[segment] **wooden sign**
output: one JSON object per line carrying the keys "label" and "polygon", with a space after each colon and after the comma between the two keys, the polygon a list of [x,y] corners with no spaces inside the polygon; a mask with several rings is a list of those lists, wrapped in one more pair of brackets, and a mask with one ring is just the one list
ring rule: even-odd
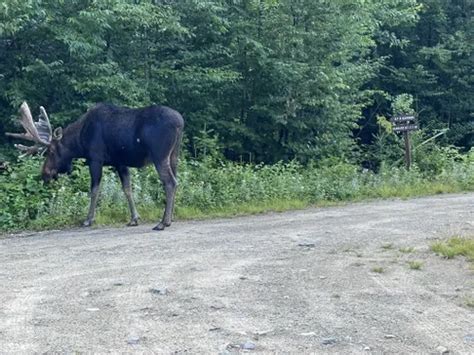
{"label": "wooden sign", "polygon": [[410,121],[412,121],[416,120],[415,116],[411,115],[405,115],[403,116],[395,116],[390,119],[391,122],[395,124],[398,123]]}
{"label": "wooden sign", "polygon": [[396,132],[401,132],[417,130],[418,129],[418,125],[416,124],[406,124],[402,125],[398,125],[393,127],[393,131]]}
{"label": "wooden sign", "polygon": [[395,116],[390,119],[393,125],[393,131],[396,132],[406,132],[416,130],[418,129],[418,125],[416,121],[416,117],[413,115],[398,115],[400,116]]}
{"label": "wooden sign", "polygon": [[393,125],[393,131],[399,133],[403,132],[405,145],[405,157],[406,165],[407,169],[410,169],[411,163],[411,145],[410,143],[409,132],[419,129],[416,119],[415,115],[399,115],[391,118],[390,120]]}

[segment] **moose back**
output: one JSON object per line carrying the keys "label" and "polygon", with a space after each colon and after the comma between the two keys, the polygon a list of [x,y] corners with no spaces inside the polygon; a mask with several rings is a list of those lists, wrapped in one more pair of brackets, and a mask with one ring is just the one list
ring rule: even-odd
{"label": "moose back", "polygon": [[184,124],[182,116],[176,111],[168,107],[155,105],[143,108],[133,108],[121,107],[109,104],[99,104],[92,108],[78,120],[72,123],[64,129],[60,128],[52,130],[47,113],[41,106],[39,120],[34,122],[28,105],[24,102],[20,108],[20,122],[25,130],[23,134],[7,133],[9,136],[34,142],[34,146],[14,145],[27,154],[33,154],[46,149],[46,158],[42,170],[42,177],[45,182],[57,178],[58,174],[69,173],[72,168],[72,160],[78,158],[85,158],[89,167],[91,179],[91,198],[89,211],[83,226],[91,226],[94,220],[103,166],[114,166],[117,172],[127,199],[131,214],[130,226],[137,225],[139,217],[132,196],[129,167],[141,167],[152,162],[159,175],[166,194],[166,204],[162,220],[153,228],[159,231],[171,225],[177,182],[177,167],[179,150]]}

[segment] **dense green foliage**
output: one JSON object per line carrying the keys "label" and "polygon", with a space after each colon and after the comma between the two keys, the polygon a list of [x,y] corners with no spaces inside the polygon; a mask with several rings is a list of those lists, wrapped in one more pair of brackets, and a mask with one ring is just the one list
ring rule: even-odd
{"label": "dense green foliage", "polygon": [[[416,106],[422,126],[429,132],[445,128],[449,128],[444,141],[468,149],[474,145],[474,98],[472,94],[474,87],[474,20],[474,2],[470,0],[454,0],[450,1],[424,0],[415,26],[403,24],[389,27],[390,34],[399,39],[396,46],[390,41],[379,41],[377,48],[379,55],[387,57],[377,79],[372,82],[375,87],[389,93],[411,93],[416,99]],[[377,104],[383,109],[387,104],[380,99]]]}
{"label": "dense green foliage", "polygon": [[[20,102],[27,99],[33,106],[45,105],[56,125],[69,123],[96,102],[107,101],[133,106],[161,103],[174,107],[183,113],[187,122],[186,132],[189,151],[194,152],[202,133],[217,137],[226,157],[236,160],[273,162],[295,158],[302,162],[333,156],[345,157],[354,161],[370,160],[365,144],[372,144],[379,129],[377,117],[385,117],[392,112],[391,101],[399,94],[411,94],[422,124],[429,133],[444,128],[451,128],[442,140],[469,149],[473,138],[472,111],[473,103],[473,2],[466,0],[385,0],[301,0],[191,0],[183,1],[87,0],[4,0],[0,6],[0,135],[7,129],[14,129],[12,122]],[[385,144],[398,140],[394,135]]]}
{"label": "dense green foliage", "polygon": [[[395,196],[473,189],[474,92],[474,2],[469,0],[299,0],[73,0],[3,0],[0,5],[0,218],[0,230],[38,228],[76,223],[85,215],[76,208],[87,209],[89,181],[83,162],[78,162],[72,176],[45,187],[38,179],[41,158],[17,160],[5,131],[20,131],[14,122],[19,104],[26,99],[35,111],[39,105],[46,106],[54,125],[68,125],[97,102],[105,101],[136,107],[154,103],[168,105],[183,113],[186,121],[184,159],[181,168],[177,215],[183,217],[300,206],[326,201]],[[162,193],[156,173],[149,168],[134,173],[134,188],[142,218],[155,220],[161,211]],[[390,115],[409,112],[418,115],[422,129],[413,135],[414,167],[409,173],[403,169],[403,140],[391,130]],[[109,222],[127,218],[126,206],[119,185],[111,172],[104,179],[99,221]],[[4,160],[9,161],[9,170],[1,172]]]}

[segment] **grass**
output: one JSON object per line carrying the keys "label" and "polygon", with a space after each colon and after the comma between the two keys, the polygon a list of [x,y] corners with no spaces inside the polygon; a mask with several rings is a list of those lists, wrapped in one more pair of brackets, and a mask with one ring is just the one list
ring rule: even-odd
{"label": "grass", "polygon": [[[273,201],[263,201],[255,203],[243,203],[232,208],[218,208],[207,210],[202,210],[194,206],[186,207],[176,207],[175,212],[175,219],[180,220],[219,218],[232,217],[271,212],[282,212],[292,210],[304,209],[311,205],[306,202],[299,200],[275,200]],[[101,208],[97,211],[96,223],[100,225],[109,225],[125,223],[130,218],[128,210],[125,208],[120,209],[107,207]],[[156,222],[161,218],[164,205],[155,207],[143,208],[138,207],[141,223],[151,223]],[[326,205],[328,204],[318,204],[318,206]]]}
{"label": "grass", "polygon": [[390,250],[393,249],[393,243],[387,243],[382,245],[382,249],[386,250]]}
{"label": "grass", "polygon": [[401,247],[400,249],[399,247],[399,252],[406,254],[411,253],[413,253],[415,250],[415,248],[411,247]]}
{"label": "grass", "polygon": [[423,264],[422,262],[418,261],[409,261],[408,264],[410,269],[415,270],[420,270],[422,268]]}
{"label": "grass", "polygon": [[[229,208],[224,207],[220,208],[210,209],[204,212],[194,207],[178,207],[176,210],[176,217],[183,220],[190,219],[200,219],[212,217],[231,217],[252,214],[271,212],[282,212],[292,210],[304,209],[310,206],[315,206],[315,204],[311,204],[306,201],[294,199],[273,199],[275,200],[248,202],[239,204]],[[327,203],[321,203],[317,206],[325,206],[330,205]]]}
{"label": "grass", "polygon": [[385,272],[385,269],[383,267],[377,266],[375,267],[374,267],[370,270],[375,273],[380,273],[380,274]]}
{"label": "grass", "polygon": [[431,250],[437,254],[447,259],[451,259],[457,256],[465,256],[469,261],[474,262],[474,236],[464,237],[454,236],[445,241],[437,242],[431,245]]}
{"label": "grass", "polygon": [[465,300],[465,305],[471,308],[474,308],[474,297],[466,297]]}

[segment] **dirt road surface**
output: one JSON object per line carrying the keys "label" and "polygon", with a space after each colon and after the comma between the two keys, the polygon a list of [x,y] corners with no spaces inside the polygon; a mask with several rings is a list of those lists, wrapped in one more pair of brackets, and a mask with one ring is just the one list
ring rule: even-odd
{"label": "dirt road surface", "polygon": [[[474,234],[474,194],[460,194],[405,200],[381,201],[220,220],[178,222],[164,232],[153,232],[150,224],[133,228],[103,228],[48,232],[0,237],[0,353],[7,353],[130,353],[270,353],[275,352],[298,353],[403,353],[414,352],[433,353],[448,350],[452,353],[474,353],[474,310],[466,304],[474,298],[474,276],[468,262],[462,258],[446,260],[433,254],[428,247],[439,238]],[[408,261],[422,261],[421,270],[409,269]]]}

